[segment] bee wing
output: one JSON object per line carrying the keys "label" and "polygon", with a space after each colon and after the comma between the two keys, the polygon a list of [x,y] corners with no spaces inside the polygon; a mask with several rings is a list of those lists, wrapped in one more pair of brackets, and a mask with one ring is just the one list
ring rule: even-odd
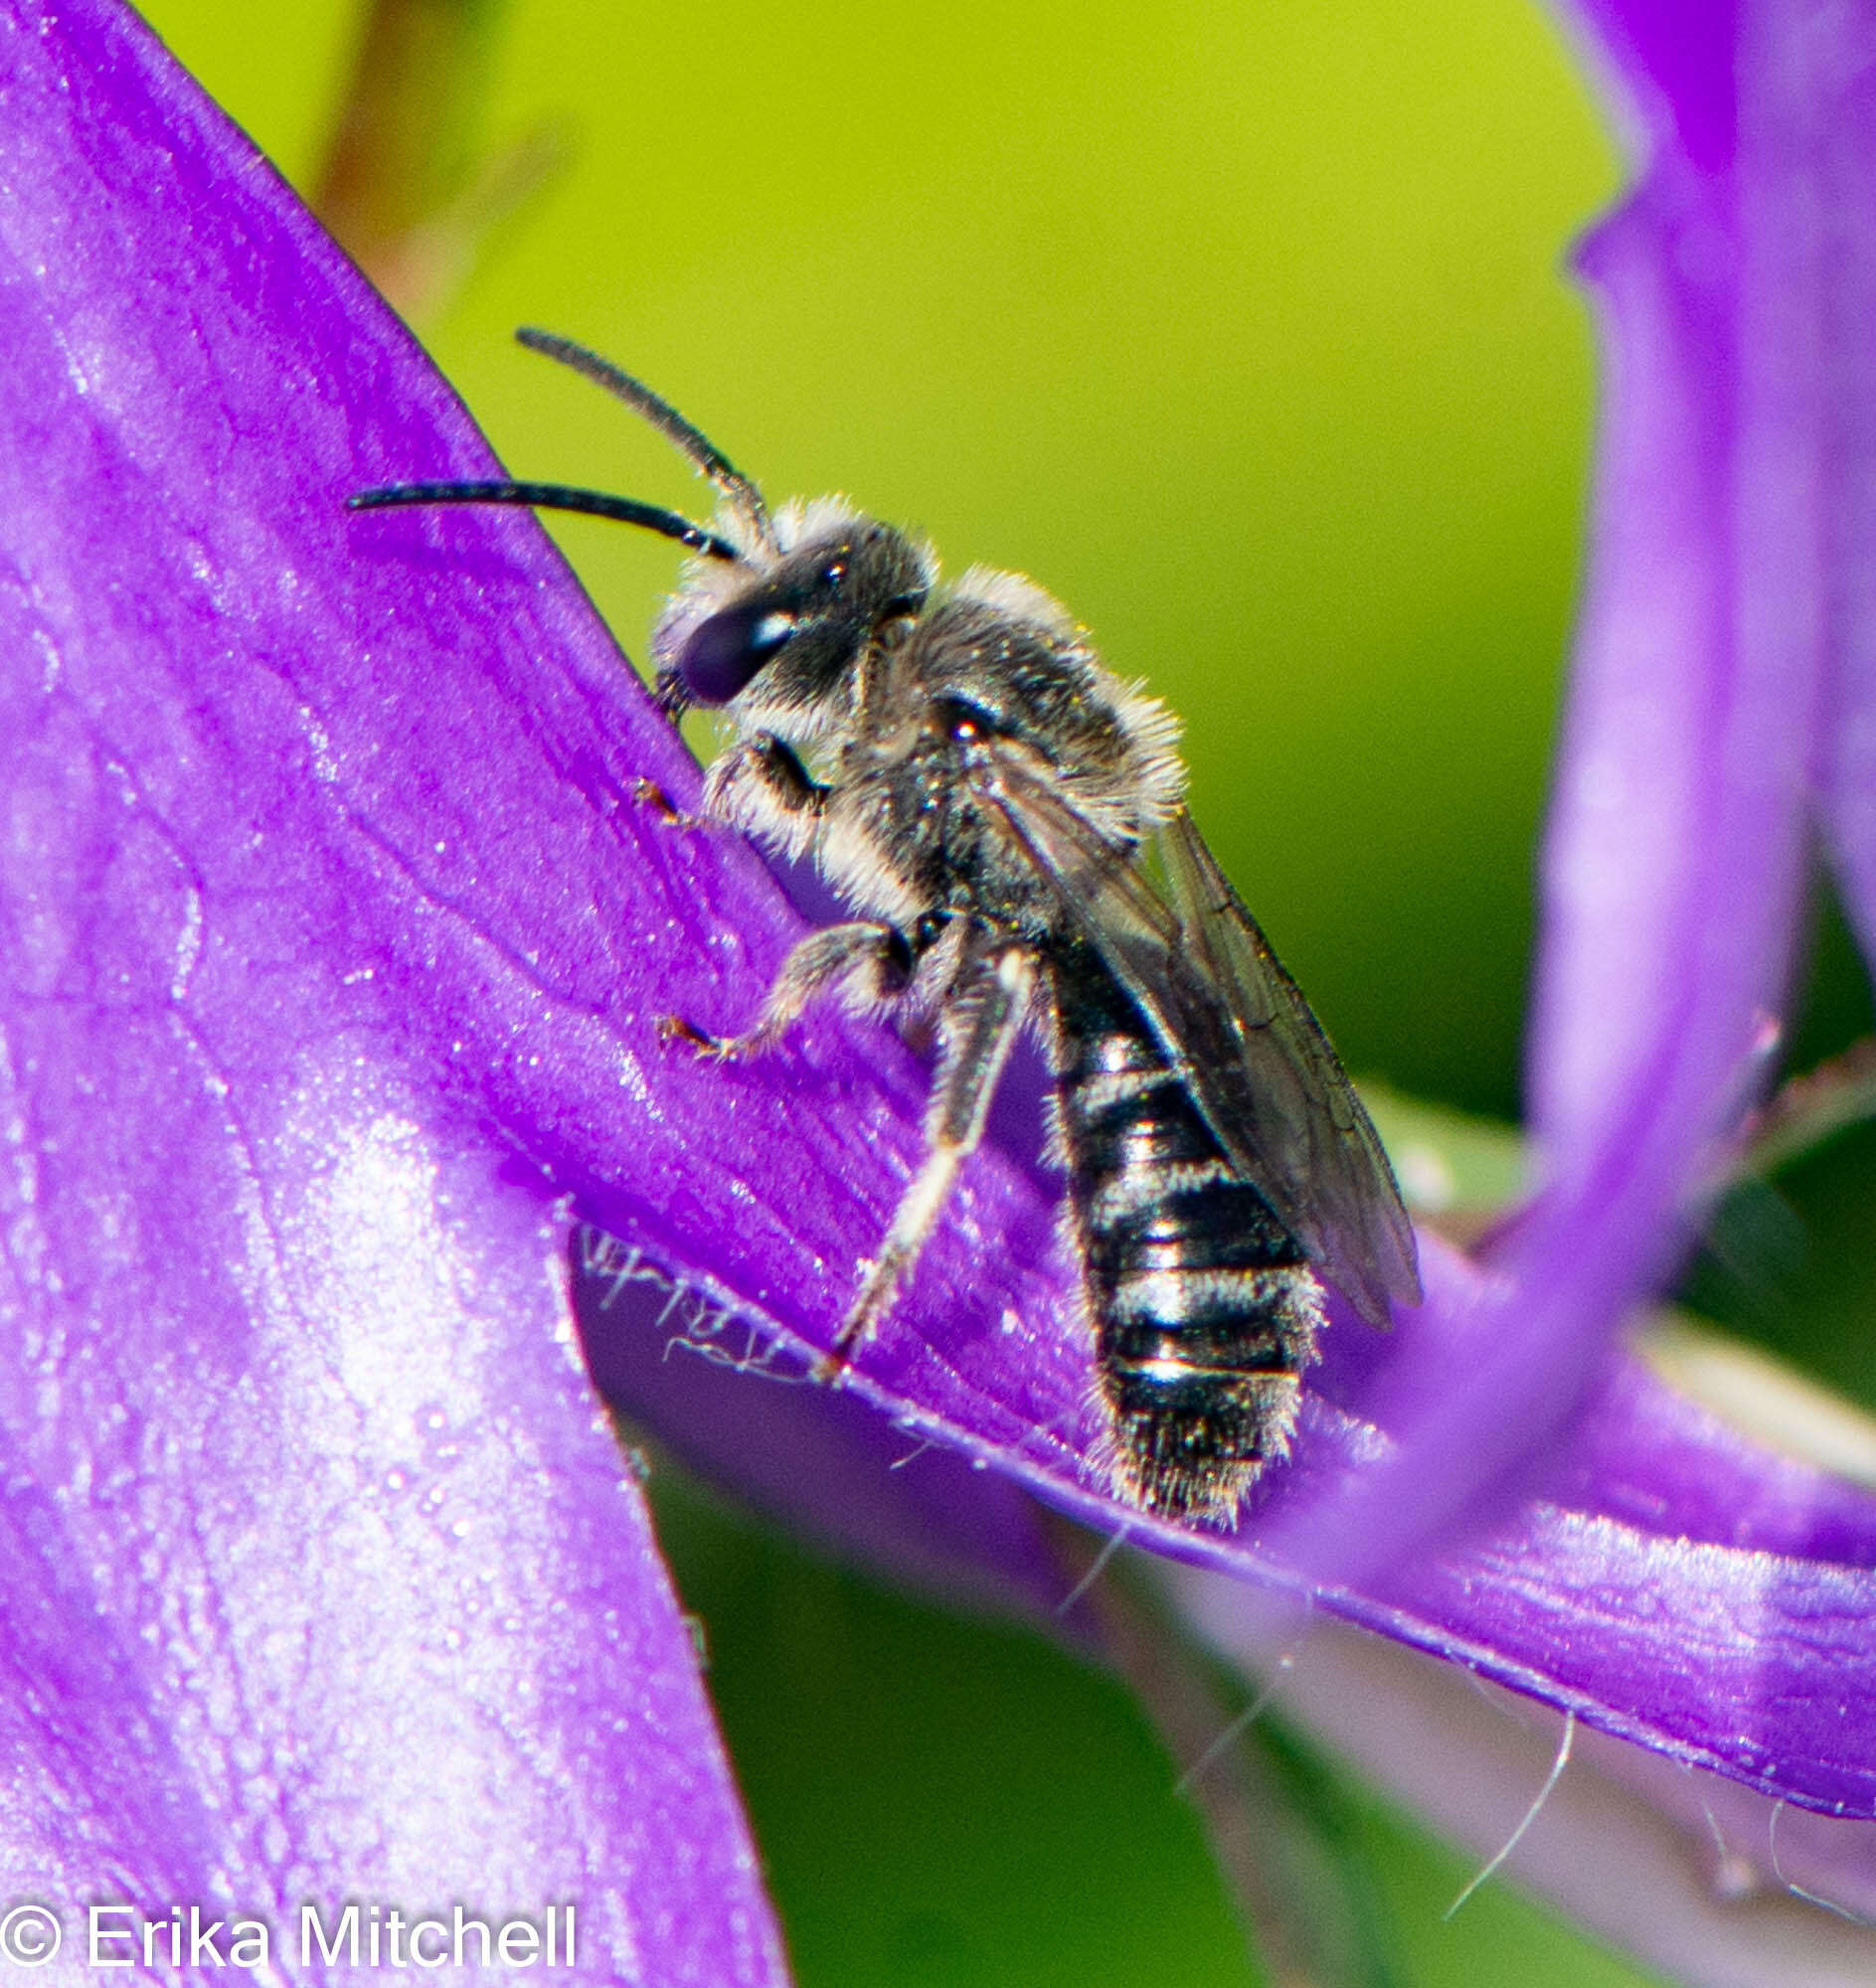
{"label": "bee wing", "polygon": [[1388,1158],[1365,1108],[1312,1010],[1182,808],[1158,837],[1170,902],[1198,971],[1224,1002],[1240,1052],[1218,1083],[1210,1067],[1197,1079],[1220,1112],[1242,1107],[1259,1185],[1269,1179],[1305,1211],[1303,1241],[1333,1281],[1371,1322],[1386,1323],[1389,1297],[1414,1305],[1422,1299],[1415,1238]]}
{"label": "bee wing", "polygon": [[1256,1185],[1321,1270],[1372,1324],[1387,1324],[1389,1297],[1416,1304],[1422,1298],[1413,1232],[1380,1140],[1320,1025],[1182,809],[1159,833],[1164,893],[1137,859],[1121,857],[1065,796],[1059,778],[1013,741],[983,746],[974,783],[1055,890],[1082,932],[1138,1005],[1166,1058],[1232,1162]]}

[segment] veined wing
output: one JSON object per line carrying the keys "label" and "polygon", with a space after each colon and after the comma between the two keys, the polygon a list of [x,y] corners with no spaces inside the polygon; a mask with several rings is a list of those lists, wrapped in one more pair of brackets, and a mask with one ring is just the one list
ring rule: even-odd
{"label": "veined wing", "polygon": [[[1173,911],[1200,975],[1222,996],[1241,1048],[1238,1061],[1220,1073],[1200,1072],[1198,1080],[1218,1109],[1242,1108],[1258,1184],[1270,1177],[1307,1211],[1302,1240],[1325,1272],[1371,1322],[1386,1323],[1388,1298],[1416,1306],[1422,1299],[1415,1239],[1392,1169],[1371,1120],[1312,1010],[1182,808],[1161,832],[1159,843]],[[1312,1220],[1320,1242],[1307,1232]]]}
{"label": "veined wing", "polygon": [[1159,834],[1166,884],[1163,894],[1138,860],[1118,852],[1075,808],[1058,778],[1027,746],[994,739],[979,746],[972,783],[1055,889],[1077,925],[1139,1007],[1166,1058],[1231,1161],[1257,1186],[1314,1262],[1372,1324],[1386,1325],[1390,1297],[1412,1305],[1421,1299],[1415,1241],[1393,1174],[1374,1128],[1318,1022],[1182,809]]}

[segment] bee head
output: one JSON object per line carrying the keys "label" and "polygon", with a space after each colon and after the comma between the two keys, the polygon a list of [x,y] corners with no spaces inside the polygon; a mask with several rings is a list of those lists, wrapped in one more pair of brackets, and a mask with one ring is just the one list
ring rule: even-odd
{"label": "bee head", "polygon": [[698,560],[652,636],[661,696],[667,707],[739,705],[739,713],[755,708],[791,730],[813,731],[824,710],[842,700],[854,668],[887,626],[920,610],[934,579],[930,559],[900,531],[828,502],[801,510],[790,506],[775,519],[770,543],[756,545],[734,565],[707,558]]}
{"label": "bee head", "polygon": [[516,336],[525,347],[568,366],[631,407],[677,447],[720,493],[718,516],[709,527],[657,505],[573,486],[502,479],[395,484],[357,492],[347,502],[353,510],[457,503],[515,505],[608,517],[678,540],[697,556],[653,635],[660,703],[674,716],[691,704],[723,708],[747,697],[737,716],[758,710],[799,738],[819,730],[837,711],[857,665],[888,626],[919,611],[936,577],[931,556],[895,529],[860,516],[838,499],[787,508],[772,518],[760,489],[675,409],[633,377],[572,340],[524,327]]}

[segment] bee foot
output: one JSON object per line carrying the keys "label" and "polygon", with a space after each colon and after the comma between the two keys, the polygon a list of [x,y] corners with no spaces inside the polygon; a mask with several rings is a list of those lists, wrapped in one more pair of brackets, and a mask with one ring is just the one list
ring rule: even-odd
{"label": "bee foot", "polygon": [[862,1289],[835,1335],[831,1347],[816,1360],[811,1370],[811,1379],[838,1388],[844,1384],[856,1356],[892,1297],[898,1265],[890,1265],[888,1273],[882,1277],[881,1266],[863,1260],[861,1266],[864,1278]]}
{"label": "bee foot", "polygon": [[699,1029],[680,1016],[665,1015],[658,1018],[656,1029],[660,1041],[666,1045],[681,1044],[701,1060],[721,1064],[736,1061],[744,1052],[744,1045],[738,1038],[720,1038]]}
{"label": "bee foot", "polygon": [[819,1356],[810,1367],[810,1379],[817,1383],[838,1388],[843,1385],[850,1371],[851,1350],[838,1347]]}
{"label": "bee foot", "polygon": [[669,797],[661,786],[649,778],[641,776],[632,783],[632,799],[653,811],[667,827],[685,832],[691,832],[715,825],[706,817],[680,809]]}

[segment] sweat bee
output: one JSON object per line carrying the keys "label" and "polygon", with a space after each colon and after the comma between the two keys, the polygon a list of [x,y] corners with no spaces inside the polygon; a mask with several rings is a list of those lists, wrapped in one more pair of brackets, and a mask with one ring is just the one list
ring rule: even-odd
{"label": "sweat bee", "polygon": [[359,492],[353,506],[501,503],[587,512],[662,532],[694,555],[652,635],[659,701],[673,717],[696,705],[722,711],[735,739],[708,766],[698,819],[739,829],[780,855],[811,858],[853,916],[800,939],[744,1034],[719,1039],[677,1020],[667,1030],[713,1058],[749,1056],[775,1042],[814,1000],[922,1013],[935,1019],[938,1050],[923,1158],[816,1373],[837,1382],[910,1274],[983,1129],[997,1081],[1025,1030],[1040,1032],[1055,1076],[1053,1130],[1094,1337],[1108,1464],[1119,1494],[1156,1515],[1228,1523],[1264,1465],[1286,1455],[1323,1319],[1321,1277],[1373,1325],[1420,1297],[1415,1239],[1379,1138],[1320,1026],[1191,823],[1172,714],[1108,671],[1066,609],[1026,578],[978,569],[943,586],[930,547],[834,498],[770,509],[759,488],[658,395],[572,341],[524,329],[521,343],[578,371],[645,416],[718,490],[711,523],[600,492],[525,481],[415,483]]}

